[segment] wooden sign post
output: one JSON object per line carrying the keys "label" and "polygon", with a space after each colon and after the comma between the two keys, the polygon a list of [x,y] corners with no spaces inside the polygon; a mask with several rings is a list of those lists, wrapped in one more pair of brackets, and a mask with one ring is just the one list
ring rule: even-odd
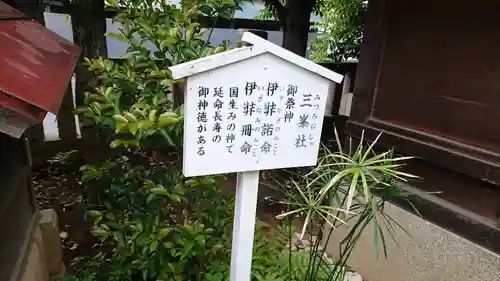
{"label": "wooden sign post", "polygon": [[252,45],[235,49],[179,65],[170,68],[174,79],[187,78],[185,96],[184,119],[184,155],[183,172],[186,177],[216,174],[237,173],[236,201],[234,217],[231,270],[231,281],[250,281],[256,209],[260,170],[310,166],[316,165],[326,101],[331,81],[338,83],[342,82],[342,76],[250,33],[243,33],[242,41]]}

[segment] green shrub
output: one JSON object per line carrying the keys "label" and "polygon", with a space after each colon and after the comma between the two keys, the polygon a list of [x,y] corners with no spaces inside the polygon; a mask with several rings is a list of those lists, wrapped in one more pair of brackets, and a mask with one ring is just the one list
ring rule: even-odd
{"label": "green shrub", "polygon": [[[100,242],[97,255],[83,258],[75,266],[75,275],[64,277],[69,280],[118,281],[202,280],[206,263],[226,259],[229,254],[227,247],[230,241],[232,210],[232,200],[221,194],[218,176],[210,176],[188,179],[184,178],[176,163],[169,165],[142,166],[134,164],[130,157],[118,156],[98,165],[82,167],[83,176],[82,180],[96,192],[95,206],[91,206],[87,216],[93,221],[92,233]],[[226,50],[228,45],[214,46],[207,43],[203,36],[206,31],[200,27],[201,16],[220,17],[231,17],[244,0],[182,0],[180,6],[154,0],[128,0],[124,1],[108,1],[110,8],[118,10],[118,15],[113,19],[121,24],[120,32],[107,35],[130,44],[126,59],[118,62],[103,58],[84,60],[97,79],[98,86],[85,94],[84,104],[75,109],[83,125],[97,128],[109,143],[111,148],[126,148],[117,154],[130,156],[140,149],[151,149],[153,144],[179,152],[182,147],[182,128],[183,112],[173,93],[177,82],[172,79],[167,67]],[[154,52],[145,47],[146,41],[154,46]]]}
{"label": "green shrub", "polygon": [[[179,168],[180,162],[141,166],[130,158],[141,149],[167,148],[178,153],[182,150],[183,113],[174,91],[181,81],[174,81],[168,70],[169,66],[226,50],[228,45],[212,46],[205,42],[199,23],[202,16],[231,16],[243,1],[221,0],[183,0],[180,7],[153,0],[128,0],[124,1],[109,1],[111,8],[120,9],[115,20],[121,23],[120,33],[107,35],[130,43],[127,60],[113,61],[102,58],[85,60],[98,82],[98,86],[86,94],[84,104],[76,109],[84,126],[97,127],[109,142],[111,148],[118,148],[118,156],[98,165],[82,167],[83,181],[96,192],[96,202],[89,208],[88,215],[93,224],[91,232],[100,241],[95,255],[83,258],[75,264],[74,276],[65,276],[62,281],[212,281],[229,279],[233,202],[221,193],[220,176],[207,176],[188,179],[184,178]],[[340,260],[335,262],[325,258],[324,249],[320,247],[321,231],[312,247],[298,251],[291,243],[293,232],[288,224],[276,230],[268,230],[259,222],[256,228],[252,273],[252,280],[323,281],[343,281],[347,260],[361,233],[370,223],[375,230],[374,244],[385,246],[384,232],[380,226],[387,225],[390,234],[394,232],[393,221],[383,213],[383,203],[392,197],[405,195],[393,183],[411,176],[398,170],[404,158],[393,157],[391,151],[379,154],[361,140],[359,147],[344,149],[337,137],[338,153],[326,150],[318,166],[305,176],[299,176],[284,184],[283,189],[287,194],[288,211],[281,216],[298,215],[302,220],[301,236],[313,236],[317,228],[327,224],[335,227],[343,223],[354,222],[352,229],[341,248]],[[156,50],[151,51],[144,46],[144,42],[151,42]],[[382,201],[374,197],[375,191],[382,195]]]}

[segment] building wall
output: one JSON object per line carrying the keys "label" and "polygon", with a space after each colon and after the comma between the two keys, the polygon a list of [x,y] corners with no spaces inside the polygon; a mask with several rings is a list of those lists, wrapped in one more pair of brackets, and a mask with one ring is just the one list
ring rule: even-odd
{"label": "building wall", "polygon": [[29,240],[35,219],[35,206],[32,188],[30,182],[30,176],[27,156],[25,153],[24,140],[13,138],[0,132],[0,223],[2,231],[0,233],[0,280],[7,280],[19,266],[22,260],[26,242]]}
{"label": "building wall", "polygon": [[[386,235],[388,246],[388,260],[384,258],[383,251],[380,251],[380,258],[377,259],[373,244],[372,228],[368,227],[366,232],[362,236],[348,263],[368,281],[487,281],[500,280],[500,256],[444,229],[392,204],[387,204],[385,211],[397,221],[410,233],[410,237],[400,230],[396,237],[398,245],[391,239],[390,235]],[[339,243],[347,234],[346,228],[339,228],[333,232],[330,242],[327,246],[327,251],[334,256],[337,256]]]}

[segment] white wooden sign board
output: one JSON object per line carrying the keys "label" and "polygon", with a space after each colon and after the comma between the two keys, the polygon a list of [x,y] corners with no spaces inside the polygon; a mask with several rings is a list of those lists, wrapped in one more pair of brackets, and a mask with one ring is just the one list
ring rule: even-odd
{"label": "white wooden sign board", "polygon": [[242,41],[253,45],[236,49],[176,66],[170,68],[174,79],[187,78],[186,85],[184,116],[184,155],[183,172],[186,177],[238,172],[232,253],[231,274],[231,281],[250,281],[250,275],[258,184],[259,170],[311,166],[316,165],[326,101],[331,81],[340,83],[343,77],[248,32],[243,35]]}
{"label": "white wooden sign board", "polygon": [[[195,176],[316,165],[326,101],[330,82],[325,76],[329,75],[339,83],[343,76],[338,75],[250,33],[245,33],[244,37],[253,39],[254,46],[241,48],[171,68],[174,78],[187,77],[184,116],[184,155],[183,172],[185,176]],[[290,57],[320,68],[327,75],[321,75],[291,61]],[[267,51],[269,45],[278,50],[278,54]]]}
{"label": "white wooden sign board", "polygon": [[239,172],[316,165],[326,99],[329,83],[324,79],[271,54],[267,53],[243,61],[189,77],[187,84],[187,94],[185,102],[184,174],[190,176]]}

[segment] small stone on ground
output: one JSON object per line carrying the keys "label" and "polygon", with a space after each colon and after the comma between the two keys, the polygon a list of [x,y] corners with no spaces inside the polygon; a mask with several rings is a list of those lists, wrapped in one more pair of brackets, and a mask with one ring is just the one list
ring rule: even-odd
{"label": "small stone on ground", "polygon": [[363,281],[363,280],[360,274],[356,272],[347,272],[345,277],[344,280],[345,281]]}

